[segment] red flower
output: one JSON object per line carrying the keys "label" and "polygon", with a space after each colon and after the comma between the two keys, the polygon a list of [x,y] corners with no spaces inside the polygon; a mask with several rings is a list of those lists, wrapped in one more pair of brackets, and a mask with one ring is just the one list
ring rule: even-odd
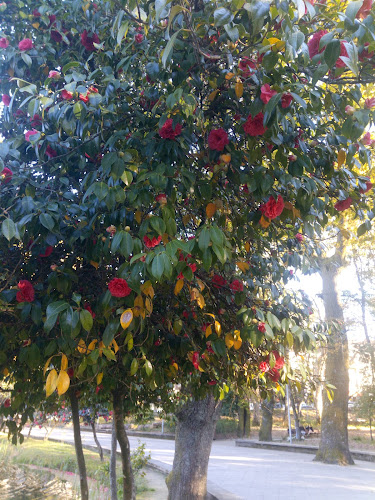
{"label": "red flower", "polygon": [[58,43],[62,41],[62,36],[59,31],[53,30],[51,32],[51,39],[56,42]]}
{"label": "red flower", "polygon": [[270,368],[269,364],[267,363],[269,362],[264,361],[260,363],[259,366],[260,371],[262,371],[264,373],[268,372]]}
{"label": "red flower", "polygon": [[274,368],[273,368],[269,370],[268,374],[270,378],[273,382],[278,382],[279,378],[280,378],[280,374],[278,370]]}
{"label": "red flower", "polygon": [[191,269],[193,273],[196,272],[197,267],[196,263],[191,263],[193,264],[188,264],[188,265]]}
{"label": "red flower", "polygon": [[239,65],[239,69],[241,70],[244,77],[249,77],[252,72],[256,69],[256,63],[250,59],[248,58],[244,58],[240,60]]}
{"label": "red flower", "polygon": [[101,384],[97,386],[95,390],[96,394],[98,394],[100,390],[104,389],[103,388],[103,385]]}
{"label": "red flower", "polygon": [[267,130],[264,126],[263,123],[264,117],[263,113],[258,113],[253,119],[251,115],[249,115],[246,121],[243,126],[244,131],[249,135],[254,137],[255,136],[262,135]]}
{"label": "red flower", "polygon": [[211,150],[222,151],[227,144],[229,144],[228,134],[227,133],[223,128],[218,128],[220,129],[214,129],[210,131],[208,138],[208,145]]}
{"label": "red flower", "polygon": [[135,41],[136,43],[140,43],[142,42],[144,38],[142,34],[138,33],[139,34],[135,35]]}
{"label": "red flower", "polygon": [[230,285],[231,290],[235,292],[242,292],[244,287],[243,288],[243,283],[238,280],[234,280]]}
{"label": "red flower", "polygon": [[96,315],[92,310],[91,306],[88,303],[84,305],[84,309],[90,312],[91,315],[94,320],[96,316]]}
{"label": "red flower", "polygon": [[3,405],[5,408],[9,408],[11,406],[11,402],[10,399],[6,399],[3,404]]}
{"label": "red flower", "polygon": [[192,356],[192,363],[195,369],[199,369],[199,355],[198,351],[194,351],[193,355]]}
{"label": "red flower", "polygon": [[375,107],[375,98],[374,97],[366,99],[364,104],[365,108],[370,109],[374,107]]}
{"label": "red flower", "polygon": [[9,95],[5,94],[3,95],[2,96],[2,104],[3,102],[4,106],[8,106],[7,107],[9,106],[11,101],[11,97]]}
{"label": "red flower", "polygon": [[162,239],[163,238],[159,235],[156,239],[156,237],[153,237],[151,240],[148,236],[144,236],[143,240],[146,247],[149,248],[153,248],[159,245]]}
{"label": "red flower", "polygon": [[215,274],[212,279],[212,285],[216,288],[218,289],[226,285],[227,283],[227,282],[222,276],[218,275]]}
{"label": "red flower", "polygon": [[48,78],[57,80],[61,77],[61,73],[55,70],[51,70],[50,72],[49,70]]}
{"label": "red flower", "polygon": [[98,93],[99,91],[96,87],[92,86],[90,86],[88,90],[89,90],[90,93]]}
{"label": "red flower", "polygon": [[42,117],[38,114],[34,114],[32,119],[30,123],[31,123],[32,127],[37,127],[42,125]]}
{"label": "red flower", "polygon": [[89,96],[87,95],[79,94],[79,99],[83,101],[83,102],[87,104],[89,101]]}
{"label": "red flower", "polygon": [[267,217],[270,219],[273,219],[279,216],[282,212],[284,208],[284,203],[283,198],[279,194],[277,199],[276,201],[272,195],[267,202],[260,207],[261,212]]}
{"label": "red flower", "polygon": [[1,184],[6,184],[10,182],[12,178],[13,174],[13,172],[8,168],[6,167],[1,171],[0,176],[2,179]]}
{"label": "red flower", "polygon": [[261,93],[260,98],[264,104],[267,104],[273,96],[277,94],[277,92],[276,91],[271,89],[269,84],[264,84],[261,88]]}
{"label": "red flower", "polygon": [[69,369],[68,367],[67,373],[70,378],[73,378],[74,374],[74,370],[71,366]]}
{"label": "red flower", "polygon": [[48,145],[46,149],[45,154],[50,158],[56,157],[57,155],[56,149],[55,151],[51,146],[52,145]]}
{"label": "red flower", "polygon": [[81,35],[81,41],[82,45],[86,48],[86,50],[91,52],[96,50],[96,49],[93,44],[95,43],[97,44],[101,43],[97,34],[93,34],[90,37],[85,29],[84,31]]}
{"label": "red flower", "polygon": [[155,197],[155,201],[159,203],[161,205],[165,205],[167,202],[167,197],[163,192]]}
{"label": "red flower", "polygon": [[69,100],[73,98],[73,93],[64,89],[61,91],[61,95],[62,99],[67,100]]}
{"label": "red flower", "polygon": [[370,14],[372,5],[373,4],[373,0],[364,0],[362,5],[358,11],[355,18],[360,19],[358,18],[363,19],[367,17]]}
{"label": "red flower", "polygon": [[367,192],[372,189],[373,185],[374,184],[369,181],[366,181],[366,187],[365,189],[361,188],[360,191],[361,194],[363,194]]}
{"label": "red flower", "polygon": [[321,38],[326,34],[329,32],[326,30],[320,30],[315,33],[310,40],[309,39],[308,46],[309,54],[311,59],[316,55],[323,52],[324,48],[319,48]]}
{"label": "red flower", "polygon": [[213,381],[211,380],[207,382],[209,386],[210,384],[212,386],[217,384],[217,381]]}
{"label": "red flower", "polygon": [[161,339],[159,339],[161,338],[157,339],[154,343],[155,346],[160,346],[161,344]]}
{"label": "red flower", "polygon": [[18,45],[19,50],[22,51],[27,51],[32,49],[33,47],[33,43],[31,39],[27,38],[22,40],[21,40]]}
{"label": "red flower", "polygon": [[363,62],[367,59],[371,59],[374,55],[374,51],[369,52],[368,45],[369,47],[369,42],[366,42],[363,49],[359,55],[359,57],[358,57],[361,62]]}
{"label": "red flower", "polygon": [[36,9],[34,9],[32,13],[33,16],[35,17],[39,17],[41,16],[40,12]]}
{"label": "red flower", "polygon": [[53,246],[49,246],[51,245],[47,246],[45,251],[44,254],[39,254],[39,257],[44,258],[49,257],[53,251]]}
{"label": "red flower", "polygon": [[129,286],[125,279],[119,278],[115,278],[110,281],[108,288],[112,296],[117,297],[119,298],[128,296],[131,292],[131,290]]}
{"label": "red flower", "polygon": [[28,142],[30,142],[30,137],[39,133],[37,130],[33,129],[32,130],[25,132],[25,140]]}
{"label": "red flower", "polygon": [[7,38],[6,37],[2,37],[1,39],[0,37],[0,48],[4,49],[8,47],[9,46],[9,42]]}
{"label": "red flower", "polygon": [[334,206],[335,209],[340,212],[345,210],[349,208],[350,207],[352,203],[352,200],[349,196],[347,199],[343,200],[337,202]]}
{"label": "red flower", "polygon": [[21,280],[17,285],[19,290],[16,295],[16,298],[17,302],[33,302],[35,297],[35,294],[33,286],[30,281],[26,280]]}
{"label": "red flower", "polygon": [[295,235],[295,239],[296,238],[298,242],[302,242],[304,240],[304,236],[300,233],[298,233]]}
{"label": "red flower", "polygon": [[174,140],[177,136],[181,134],[182,130],[182,125],[177,123],[173,129],[173,120],[168,118],[160,130],[159,128],[159,135],[164,139],[169,139]]}
{"label": "red flower", "polygon": [[265,323],[263,322],[259,322],[257,326],[259,332],[264,333],[266,332]]}
{"label": "red flower", "polygon": [[293,100],[293,96],[290,93],[286,93],[282,95],[281,102],[282,108],[286,108],[290,106],[290,105]]}
{"label": "red flower", "polygon": [[347,65],[341,60],[341,56],[348,57],[348,54],[346,49],[345,44],[342,40],[340,43],[341,50],[340,52],[340,56],[337,60],[336,63],[336,67],[339,68],[343,68]]}
{"label": "red flower", "polygon": [[[278,370],[279,370],[284,367],[285,362],[284,357],[280,356],[280,354],[276,351],[272,351],[272,353],[275,359],[275,364],[274,368]],[[269,362],[269,357],[268,360]]]}

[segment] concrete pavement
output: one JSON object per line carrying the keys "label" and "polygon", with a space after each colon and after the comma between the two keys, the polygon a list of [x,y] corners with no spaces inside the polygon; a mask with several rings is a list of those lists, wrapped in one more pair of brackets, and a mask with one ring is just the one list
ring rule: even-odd
{"label": "concrete pavement", "polygon": [[[220,490],[232,493],[231,499],[246,500],[309,500],[375,500],[375,464],[358,461],[355,466],[344,467],[313,462],[313,456],[299,453],[236,447],[233,440],[213,441],[209,465],[208,478]],[[172,467],[174,451],[174,441],[157,439],[129,437],[131,448],[136,448],[140,441],[146,443],[146,449],[150,451],[152,459],[157,460]],[[71,429],[54,429],[50,437],[73,443],[73,434]],[[110,448],[111,435],[99,432],[98,437],[103,447]],[[91,432],[82,432],[83,444],[94,445]],[[35,436],[44,436],[44,430],[34,429],[31,434]]]}

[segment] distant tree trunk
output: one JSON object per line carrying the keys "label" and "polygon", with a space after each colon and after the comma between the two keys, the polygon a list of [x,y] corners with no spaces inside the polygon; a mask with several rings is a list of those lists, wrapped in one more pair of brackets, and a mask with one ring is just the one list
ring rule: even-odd
{"label": "distant tree trunk", "polygon": [[369,420],[370,436],[371,441],[373,441],[372,423],[372,418],[370,415]]}
{"label": "distant tree trunk", "polygon": [[261,410],[262,416],[261,425],[259,431],[259,441],[272,441],[272,426],[273,420],[274,400],[274,396],[272,395],[265,400],[261,401]]}
{"label": "distant tree trunk", "polygon": [[295,393],[292,387],[290,385],[290,400],[292,408],[295,424],[296,436],[296,440],[301,440],[301,434],[299,416],[296,408],[295,399]]}
{"label": "distant tree trunk", "polygon": [[251,426],[250,425],[250,414],[249,405],[247,402],[246,406],[239,406],[239,411],[238,409],[239,416],[239,420],[237,432],[238,437],[244,437],[248,438],[250,435]]}
{"label": "distant tree trunk", "polygon": [[27,437],[28,440],[29,438],[33,427],[33,423],[31,423],[29,429]]}
{"label": "distant tree trunk", "polygon": [[207,474],[208,464],[216,423],[221,405],[217,403],[212,395],[208,395],[204,400],[195,400],[188,402],[176,413],[177,421],[175,444],[175,452],[173,465],[173,469],[167,478],[168,494],[168,500],[205,500],[207,492]]}
{"label": "distant tree trunk", "polygon": [[135,500],[136,493],[134,477],[131,464],[130,453],[130,447],[124,423],[123,404],[123,396],[121,392],[117,390],[113,392],[113,402],[116,436],[120,447],[122,463],[123,483],[123,500]]}
{"label": "distant tree trunk", "polygon": [[255,398],[253,401],[253,412],[252,425],[258,427],[260,424],[260,407],[259,403]]}
{"label": "distant tree trunk", "polygon": [[78,467],[80,479],[81,500],[89,500],[89,491],[88,487],[86,466],[85,461],[82,444],[80,428],[78,400],[75,393],[75,389],[69,389],[69,397],[71,406],[73,426],[74,440]]}
{"label": "distant tree trunk", "polygon": [[349,385],[348,365],[349,365],[348,343],[344,323],[343,311],[339,301],[336,286],[336,281],[338,273],[338,267],[328,263],[321,264],[321,273],[323,284],[323,298],[327,321],[334,320],[337,324],[332,326],[332,332],[328,341],[325,371],[325,381],[335,386],[333,402],[329,401],[326,391],[323,392],[323,409],[321,425],[321,441],[315,460],[327,463],[333,463],[345,465],[354,463],[349,450],[347,425],[348,421],[348,407]]}
{"label": "distant tree trunk", "polygon": [[95,415],[94,417],[91,421],[91,426],[93,434],[94,440],[98,449],[98,452],[100,457],[100,461],[103,462],[104,459],[103,454],[103,450],[99,441],[97,437],[96,431],[95,420]]}
{"label": "distant tree trunk", "polygon": [[111,443],[110,466],[110,482],[111,500],[117,500],[117,482],[116,471],[117,445],[117,441],[115,424],[115,420],[113,417],[112,426]]}

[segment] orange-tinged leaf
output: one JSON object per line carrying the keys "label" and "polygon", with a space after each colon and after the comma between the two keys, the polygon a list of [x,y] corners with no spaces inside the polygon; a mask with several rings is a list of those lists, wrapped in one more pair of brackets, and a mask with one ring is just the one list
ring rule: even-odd
{"label": "orange-tinged leaf", "polygon": [[144,319],[145,317],[144,304],[143,299],[141,295],[139,295],[135,298],[134,303],[133,312],[135,317],[137,317],[142,316]]}
{"label": "orange-tinged leaf", "polygon": [[138,224],[140,224],[142,219],[142,212],[138,210],[137,210],[134,215],[136,220]]}
{"label": "orange-tinged leaf", "polygon": [[213,318],[214,319],[215,319],[215,315],[212,313],[205,313],[205,315],[207,315]]}
{"label": "orange-tinged leaf", "polygon": [[197,300],[196,298],[198,306],[202,309],[203,309],[205,305],[205,301],[204,298],[201,293],[198,293]]}
{"label": "orange-tinged leaf", "polygon": [[185,214],[182,218],[183,224],[186,225],[188,224],[191,219],[191,214]]}
{"label": "orange-tinged leaf", "polygon": [[249,252],[250,250],[250,244],[249,242],[245,242],[245,248],[246,252]]}
{"label": "orange-tinged leaf", "polygon": [[235,73],[229,72],[225,75],[225,79],[227,80],[231,80],[235,75],[233,74]]}
{"label": "orange-tinged leaf", "polygon": [[80,339],[78,343],[77,349],[81,354],[85,354],[87,351],[86,345],[83,339]]}
{"label": "orange-tinged leaf", "polygon": [[337,159],[338,167],[339,167],[345,163],[346,159],[346,154],[345,150],[341,149],[338,154]]}
{"label": "orange-tinged leaf", "polygon": [[265,229],[269,226],[271,222],[262,215],[260,219],[259,224]]}
{"label": "orange-tinged leaf", "polygon": [[105,347],[104,343],[102,342],[104,341],[100,341],[98,348],[99,346],[99,356],[102,357],[103,350]]}
{"label": "orange-tinged leaf", "polygon": [[32,26],[36,29],[38,29],[40,25],[38,22],[34,22],[36,23],[32,23]]}
{"label": "orange-tinged leaf", "polygon": [[99,373],[98,372],[96,379],[97,385],[100,385],[103,379],[103,372]]}
{"label": "orange-tinged leaf", "polygon": [[115,339],[113,339],[109,347],[113,346],[114,350],[115,355],[119,350],[119,347]]}
{"label": "orange-tinged leaf", "polygon": [[291,202],[287,201],[284,204],[284,208],[288,210],[292,210],[291,211],[295,208],[294,207]]}
{"label": "orange-tinged leaf", "polygon": [[222,330],[221,325],[216,319],[215,322],[215,330],[218,336],[220,336]]}
{"label": "orange-tinged leaf", "polygon": [[213,91],[209,94],[208,99],[211,103],[215,98],[218,93],[219,93],[219,89],[217,89]]}
{"label": "orange-tinged leaf", "polygon": [[99,263],[94,261],[90,261],[90,264],[96,269],[98,269],[99,265]]}
{"label": "orange-tinged leaf", "polygon": [[171,366],[175,368],[176,372],[178,369],[179,368],[177,363],[175,361]]}
{"label": "orange-tinged leaf", "polygon": [[133,313],[132,309],[128,308],[130,309],[126,309],[122,314],[120,318],[120,322],[121,326],[124,330],[129,327],[129,326],[133,320]]}
{"label": "orange-tinged leaf", "polygon": [[242,345],[242,341],[241,337],[236,338],[238,339],[234,339],[233,346],[235,350],[238,350],[241,346]]}
{"label": "orange-tinged leaf", "polygon": [[9,372],[8,368],[4,368],[3,370],[3,374],[4,376],[8,376],[10,372]]}
{"label": "orange-tinged leaf", "polygon": [[61,370],[66,371],[66,370],[68,366],[68,359],[66,355],[64,354],[62,354],[61,363]]}
{"label": "orange-tinged leaf", "polygon": [[144,294],[152,299],[154,299],[153,298],[155,294],[153,287],[150,281],[147,281],[143,284],[142,284],[140,288],[141,290]]}
{"label": "orange-tinged leaf", "polygon": [[43,372],[43,376],[45,376],[47,370],[50,364],[51,360],[53,357],[52,355],[49,359],[48,357],[47,363],[46,361]]}
{"label": "orange-tinged leaf", "polygon": [[234,344],[234,340],[233,335],[228,333],[225,337],[225,343],[228,349],[230,349]]}
{"label": "orange-tinged leaf", "polygon": [[60,396],[65,393],[66,393],[69,388],[70,384],[70,378],[66,371],[62,370],[61,370],[58,377],[57,382],[57,391],[59,396]]}
{"label": "orange-tinged leaf", "polygon": [[146,297],[145,302],[145,307],[147,311],[149,314],[150,316],[153,310],[153,305],[151,299],[148,297]]}
{"label": "orange-tinged leaf", "polygon": [[47,379],[46,380],[46,397],[48,398],[55,390],[57,386],[58,375],[56,370],[52,369],[48,375]]}
{"label": "orange-tinged leaf", "polygon": [[92,341],[91,341],[87,348],[87,353],[90,354],[95,348],[96,344],[98,341],[99,340],[94,340]]}
{"label": "orange-tinged leaf", "polygon": [[198,278],[196,278],[197,283],[199,287],[200,291],[204,291],[203,290],[205,287],[204,283]]}
{"label": "orange-tinged leaf", "polygon": [[210,325],[208,326],[207,327],[205,333],[206,338],[210,336],[212,333],[212,326]]}
{"label": "orange-tinged leaf", "polygon": [[237,98],[241,98],[243,94],[244,87],[242,82],[237,82],[235,85],[235,93],[237,97]]}
{"label": "orange-tinged leaf", "polygon": [[247,262],[243,262],[241,261],[236,263],[237,267],[243,272],[247,272],[245,271],[249,270],[250,266]]}
{"label": "orange-tinged leaf", "polygon": [[174,290],[174,294],[177,296],[180,292],[182,289],[184,285],[184,279],[178,279],[175,286]]}
{"label": "orange-tinged leaf", "polygon": [[220,155],[220,160],[225,163],[230,163],[231,159],[231,155],[229,154],[224,154]]}
{"label": "orange-tinged leaf", "polygon": [[215,204],[213,203],[209,203],[206,207],[206,213],[208,218],[212,218],[215,213],[217,208]]}

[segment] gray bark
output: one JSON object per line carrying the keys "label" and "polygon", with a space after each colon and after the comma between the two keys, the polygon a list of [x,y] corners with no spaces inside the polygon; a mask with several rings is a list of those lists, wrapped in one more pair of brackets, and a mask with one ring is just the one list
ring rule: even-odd
{"label": "gray bark", "polygon": [[252,401],[253,403],[253,410],[252,425],[257,427],[258,426],[260,425],[260,406],[258,401],[255,397]]}
{"label": "gray bark", "polygon": [[339,326],[332,325],[332,332],[328,341],[325,371],[325,381],[335,386],[333,402],[329,401],[326,390],[323,394],[323,408],[321,424],[321,441],[315,460],[327,463],[333,463],[345,465],[354,463],[349,450],[347,425],[348,420],[349,377],[348,372],[349,358],[347,337],[345,328],[343,311],[339,301],[336,284],[339,267],[326,261],[321,267],[321,273],[323,284],[323,298],[325,309],[326,321],[334,320]]}
{"label": "gray bark", "polygon": [[75,390],[71,389],[69,393],[72,414],[74,441],[76,454],[79,473],[80,480],[81,500],[89,500],[89,492],[87,478],[87,474],[85,460],[83,450],[80,430],[79,411],[78,400],[75,393]]}
{"label": "gray bark", "polygon": [[93,434],[94,440],[98,449],[98,452],[100,457],[100,461],[103,462],[104,459],[103,454],[103,450],[99,441],[97,437],[96,431],[95,420],[95,415],[91,422],[91,426]]}
{"label": "gray bark", "polygon": [[238,437],[243,438],[248,438],[250,435],[250,429],[251,431],[250,422],[250,412],[249,405],[248,402],[246,406],[240,406],[238,411],[239,415],[238,431],[237,432]]}
{"label": "gray bark", "polygon": [[301,436],[300,425],[299,416],[296,407],[296,406],[293,387],[289,386],[290,388],[290,400],[292,408],[295,424],[296,436],[296,440],[301,440]]}
{"label": "gray bark", "polygon": [[115,424],[115,420],[113,417],[112,426],[111,443],[110,466],[110,482],[111,500],[118,500],[117,493],[117,485],[116,468],[117,446],[117,441]]}
{"label": "gray bark", "polygon": [[273,419],[274,401],[274,397],[272,394],[268,399],[261,401],[261,410],[262,416],[261,425],[259,431],[259,441],[272,441],[272,429]]}
{"label": "gray bark", "polygon": [[194,400],[185,404],[176,414],[177,420],[175,447],[175,453],[172,471],[167,478],[168,494],[168,500],[205,500],[207,493],[207,474],[208,464],[216,423],[219,416],[219,412],[220,404],[217,404],[213,396],[209,394],[204,400]]}

